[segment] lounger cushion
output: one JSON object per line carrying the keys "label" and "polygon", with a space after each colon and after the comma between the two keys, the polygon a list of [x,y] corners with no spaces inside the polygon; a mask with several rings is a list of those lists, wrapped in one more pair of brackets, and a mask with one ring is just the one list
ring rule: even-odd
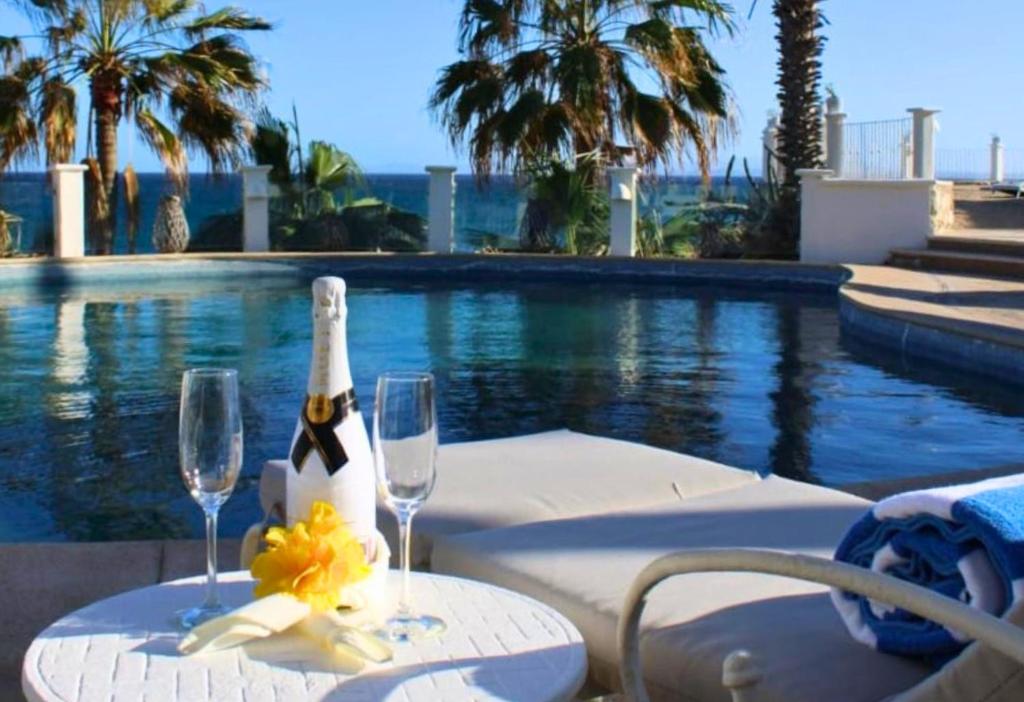
{"label": "lounger cushion", "polygon": [[[972,644],[958,657],[946,665],[937,673],[906,693],[893,698],[891,702],[1018,702],[1024,699],[1024,666],[1009,658],[977,644]],[[1019,626],[1024,627],[1024,605],[1018,604],[1005,618]]]}
{"label": "lounger cushion", "polygon": [[[433,570],[487,581],[530,595],[558,609],[577,625],[587,642],[593,676],[605,685],[618,686],[616,630],[627,589],[641,569],[657,557],[682,549],[700,547],[752,547],[778,549],[829,557],[846,528],[868,508],[867,501],[843,493],[771,476],[760,482],[657,507],[438,538],[434,546]],[[716,573],[682,576],[661,584],[654,592],[645,611],[642,658],[650,692],[655,699],[713,701],[730,699],[721,686],[721,663],[730,652],[746,647],[756,655],[764,676],[755,698],[760,702],[874,702],[917,684],[930,670],[916,662],[880,654],[852,640],[832,607],[825,588],[811,583],[755,574]]]}
{"label": "lounger cushion", "polygon": [[[435,536],[677,502],[686,498],[757,481],[757,474],[660,449],[563,430],[521,437],[443,445],[438,453],[438,480],[433,494],[414,520],[413,563],[427,564]],[[285,462],[271,462],[265,468],[260,487],[265,510],[276,502],[284,503]],[[383,508],[378,511],[378,525],[393,545],[395,518]]]}

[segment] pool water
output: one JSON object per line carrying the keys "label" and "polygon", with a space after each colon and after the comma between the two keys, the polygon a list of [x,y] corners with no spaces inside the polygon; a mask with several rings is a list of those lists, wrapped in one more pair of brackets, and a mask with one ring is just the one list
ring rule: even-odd
{"label": "pool water", "polygon": [[[832,485],[979,468],[1024,461],[1024,403],[1012,389],[969,375],[911,362],[849,340],[840,333],[835,295],[747,292],[722,288],[563,284],[377,284],[357,282],[349,290],[349,340],[356,390],[368,412],[376,376],[384,369],[433,369],[439,381],[439,416],[442,442],[498,437],[566,427],[660,446],[751,469]],[[256,490],[261,461],[285,456],[305,390],[311,333],[308,282],[247,279],[235,284],[185,284],[6,294],[0,309],[0,541],[97,540],[202,536],[201,512],[186,494],[178,476],[176,435],[180,373],[189,366],[237,366],[243,391],[245,454],[243,478],[222,513],[222,534],[237,536],[260,517]],[[635,479],[624,465],[624,480]]]}

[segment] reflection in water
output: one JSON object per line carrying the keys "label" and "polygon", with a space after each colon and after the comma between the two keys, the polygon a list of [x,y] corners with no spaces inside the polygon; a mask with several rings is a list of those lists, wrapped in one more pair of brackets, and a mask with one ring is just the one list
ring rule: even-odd
{"label": "reflection in water", "polygon": [[[985,381],[929,367],[905,366],[904,361],[841,341],[833,297],[740,293],[723,289],[572,285],[363,285],[349,288],[349,340],[357,392],[369,419],[376,376],[385,369],[430,368],[436,375],[442,441],[490,438],[566,427],[670,448],[744,467],[834,484],[1024,461],[1022,399]],[[239,368],[246,437],[245,463],[236,494],[222,512],[223,533],[234,536],[260,517],[255,488],[262,460],[285,456],[305,389],[311,328],[307,285],[116,290],[69,297],[28,295],[0,307],[0,363],[8,375],[0,391],[0,540],[147,538],[202,535],[201,513],[184,491],[177,468],[177,415],[181,372],[191,366],[226,366]]]}
{"label": "reflection in water", "polygon": [[656,321],[652,330],[657,336],[656,359],[644,377],[643,390],[636,401],[649,407],[643,433],[643,442],[655,445],[676,447],[680,450],[713,459],[720,459],[720,446],[723,438],[719,428],[721,417],[713,401],[723,379],[716,346],[717,304],[711,296],[702,295],[677,305],[655,304]]}
{"label": "reflection in water", "polygon": [[804,312],[799,306],[785,303],[776,308],[778,359],[774,369],[778,380],[778,388],[770,394],[773,423],[777,430],[777,438],[770,452],[772,473],[799,480],[812,481],[811,465],[812,459],[809,433],[814,423],[814,396],[812,390],[815,374],[814,362],[805,360],[806,350],[802,333]]}
{"label": "reflection in water", "polygon": [[86,384],[88,364],[88,351],[85,341],[85,302],[81,300],[64,301],[57,307],[57,324],[53,349],[53,377],[55,387],[49,398],[51,410],[56,418],[64,420],[82,419],[89,416],[90,395],[81,388]]}

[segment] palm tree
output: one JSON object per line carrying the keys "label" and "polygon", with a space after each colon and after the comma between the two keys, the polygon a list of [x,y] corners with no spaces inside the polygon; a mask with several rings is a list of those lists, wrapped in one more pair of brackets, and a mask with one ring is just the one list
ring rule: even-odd
{"label": "palm tree", "polygon": [[346,201],[351,201],[354,187],[365,185],[363,173],[353,156],[332,144],[317,139],[308,143],[308,157],[304,156],[297,112],[293,106],[292,123],[273,116],[266,108],[258,116],[249,146],[249,151],[253,162],[272,166],[268,179],[282,192],[284,201],[292,211],[290,214],[300,219],[336,210],[335,191],[344,190]]}
{"label": "palm tree", "polygon": [[[243,44],[240,33],[270,29],[268,22],[232,7],[207,12],[199,0],[5,0],[28,14],[38,32],[31,36],[0,36],[0,59],[4,64],[0,82],[0,173],[13,162],[37,156],[42,142],[47,165],[70,160],[75,147],[78,101],[75,84],[87,80],[90,116],[99,173],[98,196],[106,199],[100,224],[102,239],[101,250],[109,252],[113,233],[112,206],[118,169],[117,130],[123,118],[133,121],[144,141],[158,154],[170,173],[182,180],[186,174],[186,150],[194,150],[205,154],[214,173],[240,163],[246,142],[244,106],[265,86],[255,59]],[[26,40],[38,43],[39,55],[26,54]]]}
{"label": "palm tree", "polygon": [[[596,185],[592,172],[600,166],[593,158],[582,157],[574,164],[567,164],[556,158],[529,163],[527,167],[530,182],[526,207],[520,225],[520,245],[523,250],[543,251],[552,249],[559,243],[566,253],[578,255],[595,255],[607,248],[609,234],[608,229],[609,204],[606,190]],[[554,236],[562,233],[562,241],[557,243]]]}
{"label": "palm tree", "polygon": [[[796,173],[798,169],[819,167],[822,161],[821,139],[822,135],[820,90],[821,62],[824,40],[819,31],[825,22],[819,8],[819,0],[773,0],[773,13],[776,19],[779,51],[777,84],[779,89],[777,95],[781,110],[777,154],[785,175],[779,195],[779,218],[775,227],[780,235],[779,244],[788,255],[795,255],[798,249],[799,235],[799,185]],[[757,6],[754,0],[751,11]]]}
{"label": "palm tree", "polygon": [[[425,222],[418,215],[400,210],[369,195],[356,199],[356,193],[369,191],[364,175],[354,157],[332,144],[321,140],[310,141],[304,149],[296,111],[294,107],[291,122],[274,117],[266,108],[259,113],[249,147],[251,162],[272,166],[268,178],[281,194],[272,200],[271,223],[271,240],[274,246],[288,250],[374,250],[407,251],[422,250],[425,242]],[[229,222],[230,227],[237,236],[237,222]],[[340,191],[343,202],[338,202],[336,196]]]}
{"label": "palm tree", "polygon": [[[706,47],[703,36],[733,29],[729,6],[716,0],[465,0],[460,26],[460,50],[464,57],[442,69],[430,102],[456,148],[468,141],[473,170],[484,178],[494,170],[521,170],[533,161],[559,156],[571,163],[580,154],[596,153],[606,162],[618,162],[623,154],[613,145],[624,139],[634,152],[639,166],[668,165],[690,147],[702,174],[707,175],[722,125],[728,125],[729,99],[723,80],[724,72]],[[654,86],[650,93],[640,86]]]}

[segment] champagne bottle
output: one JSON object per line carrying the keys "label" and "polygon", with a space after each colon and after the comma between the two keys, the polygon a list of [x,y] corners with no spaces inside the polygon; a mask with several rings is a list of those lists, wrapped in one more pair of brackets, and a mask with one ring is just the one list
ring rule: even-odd
{"label": "champagne bottle", "polygon": [[337,277],[323,277],[313,281],[313,348],[307,395],[289,453],[290,464],[286,488],[286,511],[289,525],[308,518],[312,504],[316,500],[330,502],[363,544],[371,558],[376,535],[375,494],[375,478],[371,447],[355,394],[347,353],[345,283]]}

